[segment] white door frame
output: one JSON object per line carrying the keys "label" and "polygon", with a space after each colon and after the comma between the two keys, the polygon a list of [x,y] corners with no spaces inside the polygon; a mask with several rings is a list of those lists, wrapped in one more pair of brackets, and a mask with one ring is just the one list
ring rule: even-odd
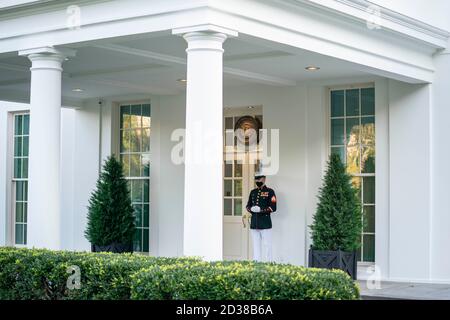
{"label": "white door frame", "polygon": [[[260,150],[250,151],[239,151],[232,147],[224,148],[224,160],[226,152],[233,152],[235,155],[235,161],[239,158],[242,162],[242,177],[237,177],[237,180],[242,180],[242,206],[240,215],[234,215],[234,208],[232,208],[232,215],[224,215],[223,221],[224,229],[224,251],[223,255],[225,260],[247,260],[251,259],[252,246],[250,234],[250,224],[248,220],[244,221],[243,216],[246,212],[246,205],[250,192],[254,187],[254,180],[255,164],[249,162],[251,158],[255,159],[255,156],[250,157],[250,153],[260,154]],[[262,106],[254,106],[250,107],[245,107],[225,108],[224,113],[224,119],[230,117],[238,118],[242,116],[262,116]],[[224,180],[232,180],[232,194],[230,198],[235,196],[234,191],[235,169],[235,164],[233,164],[231,177],[225,177],[225,164],[224,167]],[[235,206],[232,200],[230,205]],[[224,122],[224,129],[226,127]],[[233,243],[234,240],[238,242]]]}

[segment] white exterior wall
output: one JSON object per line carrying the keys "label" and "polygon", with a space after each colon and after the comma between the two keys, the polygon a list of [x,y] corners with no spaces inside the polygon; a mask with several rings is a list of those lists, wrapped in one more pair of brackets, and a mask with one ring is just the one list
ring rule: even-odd
{"label": "white exterior wall", "polygon": [[[376,179],[376,261],[384,279],[418,281],[450,281],[448,262],[440,253],[450,244],[448,233],[448,199],[446,195],[450,173],[446,171],[446,160],[450,154],[449,149],[444,147],[448,129],[447,122],[446,86],[412,85],[384,79],[364,79],[375,82],[376,92],[377,175]],[[224,90],[224,107],[263,105],[264,127],[268,129],[280,129],[280,169],[277,175],[268,177],[268,185],[276,190],[279,201],[278,212],[273,215],[274,257],[276,261],[305,265],[307,261],[307,249],[310,244],[308,227],[316,208],[316,197],[327,159],[329,134],[327,86],[351,83],[350,79],[331,83],[313,83],[291,87],[248,86]],[[114,110],[118,104],[103,100],[101,125],[98,100],[90,100],[80,109],[63,109],[62,118],[62,239],[63,249],[89,250],[89,243],[84,237],[88,200],[96,182],[99,168],[99,161],[116,150],[118,132]],[[177,256],[182,254],[183,238],[184,167],[171,162],[172,147],[178,142],[169,140],[174,129],[185,127],[185,96],[152,97],[151,178],[150,246],[152,255]],[[7,166],[2,165],[0,173],[1,230],[6,230]],[[5,124],[8,112],[28,109],[26,104],[3,103],[0,115],[0,124]],[[2,125],[0,148],[2,163],[6,162],[6,125]],[[6,237],[4,231],[0,235],[0,244],[6,244]],[[432,173],[431,164],[443,170]],[[434,100],[440,101],[430,108],[432,93]],[[431,148],[430,137],[434,139]]]}
{"label": "white exterior wall", "polygon": [[389,258],[390,264],[390,278],[397,280],[408,280],[425,281],[430,279],[431,223],[431,198],[430,141],[431,108],[430,103],[430,85],[409,85],[391,80],[389,80],[389,99],[390,165],[389,169],[390,175],[390,222],[389,226],[390,252]]}
{"label": "white exterior wall", "polygon": [[151,152],[151,171],[150,188],[151,192],[150,225],[150,249],[153,254],[164,256],[181,256],[183,252],[184,190],[184,165],[175,165],[171,160],[172,146],[178,143],[169,141],[173,130],[185,127],[185,97],[184,96],[173,96],[161,97],[153,99],[151,107],[152,111]]}
{"label": "white exterior wall", "polygon": [[[276,190],[279,201],[277,213],[273,215],[274,259],[278,261],[303,265],[307,264],[307,249],[310,244],[308,227],[316,208],[316,197],[328,156],[328,129],[326,89],[324,84],[281,88],[265,86],[249,86],[224,90],[224,107],[234,107],[256,105],[263,105],[264,127],[268,129],[280,129],[280,171],[274,176],[268,177],[268,185]],[[157,249],[157,254],[164,256],[180,255],[182,248],[183,215],[182,211],[184,174],[183,167],[171,164],[170,153],[176,142],[170,142],[171,131],[184,125],[184,96],[177,97],[161,97],[158,109],[152,102],[152,150],[156,152],[155,144],[159,145],[160,157],[152,155],[151,197],[152,197],[151,219],[157,219]],[[377,133],[379,140],[380,157],[387,154],[387,88],[387,81],[373,78],[381,93],[377,95]],[[388,201],[383,195],[379,201],[379,226],[381,238],[377,238],[377,246],[383,249],[376,256],[383,266],[382,271],[387,270],[387,251],[386,247],[387,229],[387,215],[385,210]],[[383,167],[385,161],[379,160],[380,185],[376,192],[387,193],[387,171]],[[340,83],[351,83],[346,80]]]}
{"label": "white exterior wall", "polygon": [[[446,146],[448,109],[446,85],[413,85],[385,79],[373,78],[376,89],[377,178],[376,189],[377,204],[376,219],[376,261],[384,279],[418,281],[450,281],[449,262],[441,253],[450,243],[448,232],[448,196],[450,171],[445,168],[450,152]],[[317,190],[320,186],[328,154],[328,113],[327,86],[351,83],[349,79],[335,83],[313,83],[291,87],[248,86],[224,90],[224,107],[263,105],[264,127],[268,129],[280,129],[280,169],[277,175],[268,177],[268,185],[276,190],[279,201],[278,212],[273,215],[274,233],[274,257],[276,261],[305,265],[307,261],[307,249],[310,244],[308,227],[315,211]],[[89,250],[89,243],[84,237],[88,200],[96,182],[100,161],[116,150],[118,132],[114,110],[118,104],[103,100],[101,125],[98,100],[90,100],[80,109],[62,109],[62,215],[61,224],[63,249]],[[185,127],[185,95],[152,97],[151,178],[150,246],[152,255],[177,256],[182,255],[183,233],[184,167],[171,162],[172,147],[178,142],[169,140],[174,129]],[[2,103],[0,111],[1,135],[0,145],[1,163],[6,164],[6,121],[8,112],[26,110],[27,104]],[[0,172],[1,233],[0,245],[6,244],[6,213],[8,177],[7,166],[2,164]],[[431,165],[442,170],[431,170]],[[449,77],[443,72],[440,77]],[[431,109],[431,100],[436,102]]]}

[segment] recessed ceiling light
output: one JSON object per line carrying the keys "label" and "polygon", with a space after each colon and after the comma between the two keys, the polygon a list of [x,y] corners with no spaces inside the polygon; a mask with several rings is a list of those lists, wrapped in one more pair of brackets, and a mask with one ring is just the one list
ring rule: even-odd
{"label": "recessed ceiling light", "polygon": [[74,92],[83,92],[84,90],[80,88],[75,88],[71,90]]}
{"label": "recessed ceiling light", "polygon": [[308,71],[315,71],[320,70],[320,67],[314,66],[308,66],[304,68]]}
{"label": "recessed ceiling light", "polygon": [[177,79],[177,81],[182,83],[186,83],[188,81],[185,79]]}

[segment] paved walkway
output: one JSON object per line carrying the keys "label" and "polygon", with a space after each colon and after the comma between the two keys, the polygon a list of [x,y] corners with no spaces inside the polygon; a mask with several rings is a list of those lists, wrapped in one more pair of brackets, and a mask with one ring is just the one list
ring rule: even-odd
{"label": "paved walkway", "polygon": [[380,289],[368,289],[366,281],[360,280],[362,281],[358,281],[361,291],[361,298],[364,300],[395,299],[418,300],[450,300],[450,284],[405,283],[395,282],[381,282]]}

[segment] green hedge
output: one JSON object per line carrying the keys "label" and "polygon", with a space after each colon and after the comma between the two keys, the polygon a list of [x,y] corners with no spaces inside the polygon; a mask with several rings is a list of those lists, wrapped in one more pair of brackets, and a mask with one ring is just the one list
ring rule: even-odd
{"label": "green hedge", "polygon": [[[333,270],[315,269],[271,263],[237,262],[204,262],[194,258],[155,258],[134,254],[84,253],[30,249],[0,248],[0,299],[177,299],[227,300],[234,299],[250,300],[265,299],[359,299],[359,288],[343,271]],[[70,274],[66,272],[70,266],[79,266],[81,276],[81,289],[67,289],[66,283]]]}
{"label": "green hedge", "polygon": [[[136,254],[89,253],[62,251],[55,251],[35,249],[6,248],[0,248],[0,299],[126,299],[130,298],[131,275],[143,268],[153,265],[171,264],[180,261],[194,261],[194,259],[178,258],[154,258]],[[67,290],[67,280],[70,275],[67,271],[70,266],[76,266],[80,267],[81,283],[81,289]]]}
{"label": "green hedge", "polygon": [[229,300],[309,299],[359,299],[359,289],[347,274],[339,270],[310,269],[296,266],[271,263],[239,262],[221,262],[209,263],[201,261],[194,261],[189,263],[181,262],[169,265],[153,265],[133,275],[131,294],[132,299]]}

